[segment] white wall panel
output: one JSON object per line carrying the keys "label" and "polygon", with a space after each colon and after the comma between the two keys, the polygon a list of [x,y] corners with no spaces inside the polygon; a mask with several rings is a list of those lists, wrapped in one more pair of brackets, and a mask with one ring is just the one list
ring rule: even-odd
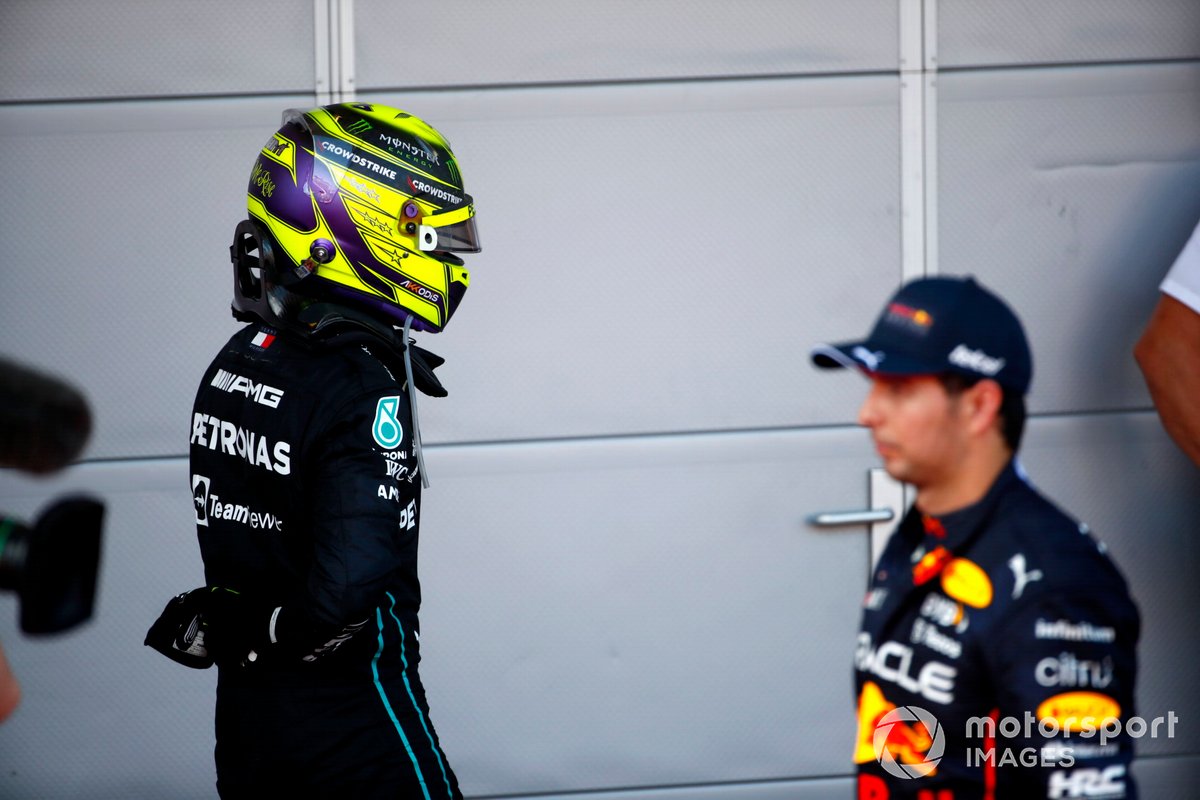
{"label": "white wall panel", "polygon": [[[638,438],[589,443],[430,448],[428,460],[436,477],[422,508],[422,674],[442,741],[468,795],[844,775],[855,731],[849,666],[867,565],[865,530],[821,533],[803,523],[812,511],[864,504],[869,446],[864,433],[854,431]],[[60,637],[33,641],[16,631],[16,599],[0,594],[0,638],[27,691],[17,715],[0,729],[0,797],[210,797],[213,674],[185,669],[141,645],[145,631],[170,596],[202,582],[185,461],[171,459],[131,465],[85,464],[47,482],[0,471],[0,509],[30,520],[48,499],[74,488],[88,489],[109,505],[100,591],[95,621]]]}
{"label": "white wall panel", "polygon": [[1179,59],[1200,57],[1200,5],[1192,0],[1055,0],[1033,3],[997,2],[993,0],[939,0],[937,7],[938,62],[942,68],[993,65],[1043,64],[1052,63]]}
{"label": "white wall panel", "polygon": [[[899,276],[894,78],[840,78],[817,81],[753,81],[709,87],[669,86],[460,93],[386,98],[436,122],[454,141],[477,204],[485,251],[472,259],[473,286],[448,332],[423,343],[451,359],[444,371],[451,398],[426,404],[427,441],[466,441],[773,426],[848,418],[845,401],[806,364],[805,347],[818,340],[859,333]],[[242,192],[253,156],[285,107],[304,98],[270,100],[19,107],[0,109],[0,134],[22,158],[9,169],[14,185],[65,189],[5,195],[0,210],[14,261],[39,268],[1,273],[0,304],[13,356],[73,378],[92,399],[98,422],[89,457],[180,454],[186,445],[186,420],[198,374],[235,327],[227,311],[231,280],[226,245],[244,211]],[[840,330],[822,311],[845,308],[847,325]]]}
{"label": "white wall panel", "polygon": [[69,492],[84,492],[105,502],[102,556],[93,620],[60,635],[29,637],[19,632],[16,595],[0,593],[0,639],[12,668],[22,685],[23,699],[13,716],[0,726],[0,798],[23,798],[156,800],[215,797],[215,770],[212,764],[215,670],[199,671],[180,667],[142,644],[147,629],[173,594],[204,583],[184,461],[171,461],[77,466],[51,479],[31,479],[0,469],[0,512],[30,522],[52,501]]}
{"label": "white wall panel", "polygon": [[190,410],[198,378],[217,349],[238,328],[229,313],[233,277],[228,251],[236,223],[245,216],[245,189],[256,153],[277,126],[283,107],[312,103],[301,96],[263,100],[227,100],[0,107],[0,144],[10,156],[4,163],[9,190],[0,195],[0,241],[5,242],[7,267],[0,269],[0,348],[7,356],[72,380],[87,394],[94,413],[94,431],[85,459],[185,453]]}
{"label": "white wall panel", "polygon": [[[850,658],[866,566],[865,531],[817,532],[802,521],[814,511],[858,507],[866,502],[865,469],[875,463],[865,431],[847,430],[632,438],[577,443],[430,448],[429,462],[436,479],[422,510],[423,673],[438,730],[469,795],[767,781],[744,796],[772,798],[770,783],[846,773],[853,728]],[[26,687],[25,703],[0,734],[0,795],[26,797],[53,787],[53,797],[210,797],[212,674],[186,670],[141,646],[141,636],[168,596],[201,581],[184,461],[175,459],[131,465],[86,464],[47,482],[0,472],[0,509],[27,518],[68,489],[85,489],[103,497],[109,508],[96,619],[64,636],[33,640],[17,633],[15,598],[0,594],[0,638]],[[1063,507],[1087,522],[1110,548],[1129,579],[1143,616],[1138,713],[1149,718],[1173,711],[1182,719],[1175,738],[1142,741],[1143,756],[1177,758],[1192,751],[1200,709],[1192,667],[1200,657],[1200,638],[1177,613],[1200,602],[1193,520],[1200,511],[1192,471],[1149,413],[1034,419],[1022,459],[1036,484]],[[1169,787],[1178,771],[1157,764],[1153,779]]]}
{"label": "white wall panel", "polygon": [[[847,778],[762,782],[676,788],[649,788],[610,792],[587,793],[587,800],[844,800],[855,795],[854,779]],[[1200,778],[1200,756],[1143,759],[1135,762],[1133,769],[1141,796],[1155,800],[1193,800],[1195,787]],[[578,800],[579,794],[538,795],[538,800]]]}
{"label": "white wall panel", "polygon": [[1200,216],[1200,67],[1193,65],[1077,68],[944,74],[938,78],[939,270],[944,274],[974,273],[1008,299],[1026,322],[1036,361],[1030,405],[1036,413],[1143,408],[1151,404],[1130,352],[1157,298],[1157,285]]}
{"label": "white wall panel", "polygon": [[42,100],[278,92],[313,92],[315,81],[313,0],[272,0],[268,2],[209,0],[205,2],[128,0],[5,0],[0,5],[0,100]]}
{"label": "white wall panel", "polygon": [[[1048,3],[940,2],[922,24],[940,70],[922,95],[937,122],[901,133],[898,0],[496,2],[186,2],[0,0],[0,135],[7,190],[0,201],[0,352],[70,378],[90,396],[97,421],[86,464],[38,482],[0,470],[0,511],[28,517],[70,487],[96,492],[109,504],[97,618],[64,636],[33,640],[16,631],[16,598],[0,592],[0,638],[27,691],[23,706],[0,730],[0,797],[212,798],[212,674],[189,671],[142,647],[143,633],[170,595],[202,581],[184,459],[195,381],[231,332],[228,249],[253,157],[287,106],[312,106],[317,60],[345,56],[360,96],[421,114],[451,138],[476,201],[485,251],[471,258],[472,288],[448,332],[420,342],[449,359],[441,371],[451,397],[422,403],[430,475],[422,542],[424,676],[442,739],[469,795],[563,797],[584,790],[606,800],[822,800],[851,794],[851,653],[867,558],[865,531],[817,532],[802,522],[811,512],[864,506],[870,442],[851,423],[866,386],[856,374],[821,374],[807,363],[810,344],[862,335],[901,276],[901,138],[913,134],[937,161],[919,175],[938,239],[922,243],[942,273],[973,272],[1014,302],[1031,332],[1037,365],[1024,461],[1037,484],[1110,544],[1144,614],[1138,713],[1180,715],[1176,739],[1144,741],[1137,767],[1145,798],[1190,798],[1198,773],[1200,639],[1185,614],[1200,603],[1197,476],[1160,429],[1130,354],[1163,275],[1200,214],[1200,66],[1200,5],[1190,0],[1057,0]],[[348,24],[346,39],[313,28],[315,7]]]}
{"label": "white wall panel", "polygon": [[[589,800],[844,800],[855,795],[854,779],[848,776],[841,778],[823,778],[800,780],[769,781],[718,785],[694,785],[683,787],[649,787],[612,791],[590,792],[584,796]],[[538,800],[580,800],[578,793],[537,795]]]}
{"label": "white wall panel", "polygon": [[751,0],[734,4],[711,0],[683,3],[668,0],[608,0],[592,3],[564,3],[551,0],[496,0],[487,3],[453,0],[419,6],[382,0],[356,0],[358,89],[369,90],[439,86],[459,86],[745,76],[799,73],[896,70],[898,59],[898,7],[895,0]]}
{"label": "white wall panel", "polygon": [[429,441],[474,441],[779,426],[854,419],[848,387],[822,379],[808,364],[807,348],[818,341],[862,334],[899,277],[898,91],[895,77],[723,82],[701,88],[684,84],[366,96],[432,119],[451,138],[477,209],[483,252],[470,258],[472,287],[446,332],[424,343],[449,359],[442,371],[451,396],[424,405],[421,416]]}
{"label": "white wall panel", "polygon": [[1167,758],[1152,758],[1135,761],[1133,769],[1141,797],[1150,798],[1154,800],[1194,800],[1195,788],[1200,781],[1200,756],[1191,756]]}
{"label": "white wall panel", "polygon": [[865,505],[870,445],[861,431],[650,437],[575,443],[438,448],[428,457],[434,482],[422,508],[423,674],[442,740],[468,793],[485,795],[846,775],[854,733],[850,668],[857,617],[867,570],[866,529],[830,533],[809,528],[803,520],[814,511]]}

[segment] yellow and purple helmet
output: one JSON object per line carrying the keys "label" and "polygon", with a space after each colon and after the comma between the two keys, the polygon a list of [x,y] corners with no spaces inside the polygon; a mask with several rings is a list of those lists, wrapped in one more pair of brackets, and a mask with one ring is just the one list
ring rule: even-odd
{"label": "yellow and purple helmet", "polygon": [[469,275],[457,253],[480,251],[472,198],[465,193],[457,162],[446,139],[429,124],[401,110],[376,104],[345,103],[307,110],[285,110],[281,128],[265,143],[253,167],[248,188],[249,220],[239,225],[232,251],[235,267],[234,312],[262,316],[265,300],[260,282],[246,267],[261,269],[273,282],[301,295],[345,303],[401,326],[409,319],[412,329],[438,333],[446,326],[468,287]]}

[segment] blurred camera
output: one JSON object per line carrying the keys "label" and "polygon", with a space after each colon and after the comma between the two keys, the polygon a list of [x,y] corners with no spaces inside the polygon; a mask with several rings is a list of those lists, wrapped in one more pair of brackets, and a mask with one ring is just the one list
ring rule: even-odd
{"label": "blurred camera", "polygon": [[[31,525],[0,514],[0,590],[16,592],[20,601],[20,623],[23,631],[32,634],[57,633],[89,619],[93,610],[101,545],[101,530],[104,508],[101,502],[83,495],[68,495],[53,501]],[[91,430],[91,414],[82,394],[59,380],[0,357],[0,466],[43,475],[63,468],[80,454]]]}
{"label": "blurred camera", "polygon": [[83,496],[69,496],[57,500],[42,513],[31,528],[10,517],[0,517],[0,589],[16,592],[20,600],[20,623],[22,631],[32,634],[56,633],[67,630],[89,619],[93,609],[101,544],[101,529],[104,507],[99,501]]}

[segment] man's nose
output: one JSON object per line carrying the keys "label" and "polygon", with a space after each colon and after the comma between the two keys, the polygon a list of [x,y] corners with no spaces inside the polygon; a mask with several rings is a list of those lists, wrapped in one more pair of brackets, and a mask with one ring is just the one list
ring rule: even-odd
{"label": "man's nose", "polygon": [[879,411],[877,399],[877,384],[873,379],[867,394],[862,403],[858,412],[858,423],[865,427],[872,428],[879,422]]}

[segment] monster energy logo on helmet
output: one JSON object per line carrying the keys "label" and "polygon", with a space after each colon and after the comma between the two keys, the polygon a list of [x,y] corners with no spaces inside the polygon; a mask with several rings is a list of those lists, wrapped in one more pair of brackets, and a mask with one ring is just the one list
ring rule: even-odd
{"label": "monster energy logo on helmet", "polygon": [[398,137],[391,136],[381,132],[378,136],[379,140],[387,146],[391,148],[398,148],[415,157],[427,160],[436,165],[440,165],[438,153],[430,147],[419,147],[410,142]]}

